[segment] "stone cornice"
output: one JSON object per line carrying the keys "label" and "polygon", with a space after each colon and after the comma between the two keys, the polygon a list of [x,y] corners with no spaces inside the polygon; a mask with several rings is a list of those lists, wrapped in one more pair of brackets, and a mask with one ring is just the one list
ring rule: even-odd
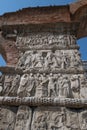
{"label": "stone cornice", "polygon": [[1,28],[1,29],[3,33],[1,34],[7,38],[12,38],[17,36],[18,35],[20,36],[29,35],[29,33],[45,32],[55,33],[60,34],[68,34],[75,35],[76,37],[79,25],[79,23],[77,22],[54,22],[56,23],[52,23],[36,24],[26,24],[10,25],[3,25]]}
{"label": "stone cornice", "polygon": [[30,68],[26,70],[24,70],[21,68],[17,68],[13,66],[3,66],[5,67],[0,67],[0,72],[2,72],[4,74],[17,74],[21,75],[25,73],[31,73],[35,74],[39,73],[43,74],[42,73],[50,74],[51,73],[56,74],[60,73],[63,74],[84,74],[86,71],[82,69],[72,68],[63,69],[55,68],[56,69],[52,68],[38,68],[40,67],[36,68]]}
{"label": "stone cornice", "polygon": [[76,12],[77,11],[84,6],[87,5],[87,1],[85,0],[79,0],[76,2],[72,3],[69,5],[71,14],[75,14]]}
{"label": "stone cornice", "polygon": [[21,75],[23,73],[21,69],[18,69],[13,66],[6,66],[2,67],[4,66],[0,66],[0,72],[2,72],[4,74],[20,74]]}
{"label": "stone cornice", "polygon": [[[18,50],[22,52],[24,52],[30,50],[69,50],[78,49],[79,51],[79,46],[77,45],[70,46],[64,47],[65,46],[60,47],[56,45],[55,46],[53,45],[54,46],[49,45],[51,46],[41,45],[42,46],[38,45],[40,46],[36,46],[26,47],[18,47]],[[56,43],[55,42],[55,44],[56,44]]]}
{"label": "stone cornice", "polygon": [[68,5],[60,6],[52,6],[40,7],[36,7],[26,8],[15,12],[7,13],[1,16],[0,17],[0,29],[1,29],[3,25],[14,25],[14,26],[22,24],[23,25],[32,24],[36,24],[40,25],[38,24],[48,23],[65,22],[73,22],[78,21],[80,24],[77,36],[78,39],[83,37],[86,36],[87,36],[87,12],[86,14],[87,6],[87,1],[85,0],[79,0],[79,1],[72,3]]}

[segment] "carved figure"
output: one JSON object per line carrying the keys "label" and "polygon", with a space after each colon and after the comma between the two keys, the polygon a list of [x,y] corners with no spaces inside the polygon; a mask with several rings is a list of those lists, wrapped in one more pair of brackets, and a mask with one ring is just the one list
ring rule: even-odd
{"label": "carved figure", "polygon": [[35,88],[35,79],[33,74],[31,72],[28,79],[28,83],[26,87],[26,96],[32,96],[33,95],[34,97],[35,93],[33,91]]}
{"label": "carved figure", "polygon": [[62,80],[62,75],[60,74],[56,74],[54,75],[55,79],[56,92],[57,95],[55,96],[59,96],[60,93],[59,90],[60,92],[59,88],[61,88]]}
{"label": "carved figure", "polygon": [[67,98],[71,96],[70,94],[71,92],[70,86],[70,82],[68,78],[69,77],[64,76],[62,82],[60,83],[59,90],[59,96],[62,97]]}
{"label": "carved figure", "polygon": [[39,86],[42,81],[42,77],[41,77],[40,73],[38,73],[35,75],[35,79],[36,87]]}
{"label": "carved figure", "polygon": [[22,54],[22,55],[19,60],[17,64],[16,68],[21,67],[22,68],[26,67],[24,65],[26,59],[26,55]]}
{"label": "carved figure", "polygon": [[51,51],[50,50],[47,54],[47,57],[46,55],[44,62],[45,60],[44,66],[47,67],[58,67],[58,59],[55,54],[56,53],[54,53]]}
{"label": "carved figure", "polygon": [[56,86],[55,82],[55,78],[54,78],[52,73],[50,73],[50,75],[48,79],[49,83],[48,81],[48,94],[49,98],[51,96],[56,96],[57,95],[56,92],[55,84]]}
{"label": "carved figure", "polygon": [[32,116],[31,109],[27,106],[20,106],[17,113],[15,126],[14,130],[29,130],[30,129],[31,117]]}
{"label": "carved figure", "polygon": [[59,54],[56,50],[55,55],[57,62],[57,67],[60,68],[61,68],[62,60],[61,61],[62,57],[62,55],[61,50]]}
{"label": "carved figure", "polygon": [[74,51],[72,51],[71,56],[70,60],[71,58],[70,62],[71,64],[71,68],[74,68],[78,67],[83,68],[81,66],[81,62],[79,54],[77,51],[72,52]]}
{"label": "carved figure", "polygon": [[49,130],[56,130],[60,129],[61,130],[65,130],[63,129],[64,125],[63,125],[65,120],[63,119],[64,117],[64,113],[60,111],[60,114],[59,112],[55,112],[55,114],[53,111],[52,118],[49,123]]}
{"label": "carved figure", "polygon": [[26,87],[28,83],[29,77],[29,75],[28,74],[24,74],[21,78],[19,87],[17,93],[18,96],[22,97],[26,95]]}
{"label": "carved figure", "polygon": [[42,53],[40,52],[38,53],[36,53],[36,58],[34,64],[33,62],[34,66],[35,67],[43,67],[43,60]]}
{"label": "carved figure", "polygon": [[73,110],[70,110],[66,109],[66,125],[67,129],[72,130],[80,130],[79,123],[79,121],[77,111]]}
{"label": "carved figure", "polygon": [[48,85],[46,74],[44,73],[43,75],[39,75],[38,73],[38,81],[35,82],[37,82],[36,91],[36,95],[35,93],[36,97],[43,97],[47,96],[47,83]]}
{"label": "carved figure", "polygon": [[46,115],[42,114],[44,115],[42,115],[38,117],[36,123],[35,121],[36,125],[35,123],[36,127],[35,125],[36,129],[34,130],[47,130],[47,124],[46,119]]}
{"label": "carved figure", "polygon": [[27,51],[25,54],[26,59],[25,60],[24,64],[26,68],[26,69],[30,67],[32,63],[32,52],[31,51]]}
{"label": "carved figure", "polygon": [[20,80],[20,75],[18,75],[13,79],[12,84],[12,85],[7,95],[17,96],[15,95],[17,95],[17,91],[19,86]]}
{"label": "carved figure", "polygon": [[62,58],[61,67],[62,69],[66,69],[67,67],[68,62],[67,58],[63,52]]}
{"label": "carved figure", "polygon": [[87,111],[85,110],[84,110],[80,112],[79,115],[79,119],[80,129],[83,130],[87,130]]}
{"label": "carved figure", "polygon": [[16,115],[14,111],[13,113],[13,110],[9,107],[0,107],[0,130],[14,130],[15,120]]}
{"label": "carved figure", "polygon": [[75,98],[79,98],[80,96],[80,83],[79,76],[75,75],[74,74],[71,78],[71,87],[74,99]]}
{"label": "carved figure", "polygon": [[85,77],[82,77],[80,80],[81,84],[80,82],[81,85],[80,90],[80,97],[83,98],[87,98],[87,82]]}
{"label": "carved figure", "polygon": [[44,66],[46,67],[50,67],[53,63],[52,61],[53,55],[51,51],[49,52],[48,52],[46,57],[45,60]]}
{"label": "carved figure", "polygon": [[13,76],[7,75],[6,74],[4,81],[4,85],[3,92],[2,93],[6,95],[7,95],[12,85]]}
{"label": "carved figure", "polygon": [[58,65],[59,65],[57,59],[58,61],[58,57],[56,58],[55,54],[53,54],[53,58],[52,59],[53,65],[50,67],[56,67],[57,69]]}

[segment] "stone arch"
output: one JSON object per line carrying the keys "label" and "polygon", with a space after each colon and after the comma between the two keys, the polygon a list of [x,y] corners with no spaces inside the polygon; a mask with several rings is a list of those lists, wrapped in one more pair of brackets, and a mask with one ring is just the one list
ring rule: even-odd
{"label": "stone arch", "polygon": [[83,6],[82,6],[79,8],[78,9],[74,14],[73,16],[72,14],[72,19],[77,21],[82,20],[82,18],[87,16],[87,4]]}
{"label": "stone arch", "polygon": [[86,37],[87,35],[87,0],[85,3],[85,0],[81,0],[78,2],[74,3],[70,5],[71,21],[75,21],[79,22],[79,27],[77,37],[78,39],[84,37]]}
{"label": "stone arch", "polygon": [[87,1],[85,0],[78,0],[78,2],[71,3],[70,6],[70,11],[73,16],[77,11],[78,10],[84,6],[87,5]]}
{"label": "stone arch", "polygon": [[84,37],[86,37],[87,35],[87,4],[83,6],[78,9],[72,17],[72,20],[77,21],[80,23],[78,33],[78,39]]}

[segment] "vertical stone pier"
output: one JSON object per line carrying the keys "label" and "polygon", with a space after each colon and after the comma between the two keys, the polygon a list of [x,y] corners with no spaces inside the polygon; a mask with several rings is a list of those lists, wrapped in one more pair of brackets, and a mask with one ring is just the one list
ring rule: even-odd
{"label": "vertical stone pier", "polygon": [[[85,71],[82,65],[81,56],[79,51],[79,47],[77,44],[77,38],[80,37],[81,35],[78,36],[78,31],[80,32],[80,21],[74,19],[73,15],[71,20],[69,9],[69,6],[60,7],[52,7],[36,8],[30,9],[31,13],[32,13],[32,17],[30,17],[30,13],[27,13],[28,9],[24,9],[27,11],[18,11],[23,15],[24,20],[21,17],[17,18],[17,14],[15,12],[13,18],[12,18],[11,14],[7,14],[8,17],[4,16],[1,18],[5,21],[1,25],[1,30],[2,48],[4,45],[8,46],[9,44],[10,53],[8,53],[7,47],[4,48],[8,55],[6,55],[7,65],[6,67],[0,67],[0,71],[2,72],[0,79],[0,130],[87,130],[87,86],[87,80],[85,76]],[[9,55],[15,58],[9,61],[8,57]],[[59,16],[64,12],[64,18]],[[37,13],[37,19],[33,14]],[[28,14],[30,18],[28,22],[27,18]],[[15,24],[11,23],[15,18]],[[10,47],[14,50],[14,54],[12,51]],[[26,12],[25,14],[24,16],[22,12]],[[51,18],[51,17],[53,17],[53,22]],[[47,12],[46,14],[45,8]],[[39,18],[37,22],[38,16]]]}

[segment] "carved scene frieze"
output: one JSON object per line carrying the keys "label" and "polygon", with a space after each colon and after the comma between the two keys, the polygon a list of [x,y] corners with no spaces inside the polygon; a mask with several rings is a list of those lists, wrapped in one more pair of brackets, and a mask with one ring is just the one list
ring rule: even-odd
{"label": "carved scene frieze", "polygon": [[54,69],[52,68],[66,69],[70,69],[68,68],[72,69],[74,68],[74,69],[76,68],[83,69],[82,64],[80,57],[80,55],[78,51],[76,50],[65,50],[67,51],[62,50],[50,51],[52,50],[47,50],[43,51],[45,50],[39,51],[40,50],[36,51],[27,51],[24,53],[22,53],[20,57],[16,67],[19,67],[23,69],[36,68],[41,68],[39,69],[43,68],[44,69],[49,68]]}
{"label": "carved scene frieze", "polygon": [[[1,95],[0,93],[1,97],[2,95],[14,97],[16,96],[21,97],[51,97],[74,98],[86,98],[86,93],[87,85],[85,77],[84,78],[83,74],[72,74],[60,74],[62,73],[57,74],[49,73],[51,74],[42,73],[44,74],[38,73],[36,74],[32,73],[28,74],[26,73],[22,75],[9,76],[9,75],[4,76],[4,80],[2,86],[0,86],[1,88]],[[9,77],[9,81],[8,78]]]}
{"label": "carved scene frieze", "polygon": [[36,109],[33,116],[33,120],[31,130],[35,129],[36,130],[59,130],[57,129],[62,130],[85,130],[87,129],[87,125],[85,124],[87,124],[86,117],[87,112],[86,110],[82,110],[70,109],[54,107],[55,108],[50,107],[46,108],[47,107],[41,107],[40,109],[40,107]]}
{"label": "carved scene frieze", "polygon": [[23,37],[25,36],[18,36],[16,40],[16,45],[18,48],[27,47],[31,48],[34,47],[38,48],[42,48],[50,46],[56,46],[60,48],[65,48],[69,47],[76,46],[76,37],[74,35],[64,34],[59,35],[55,33],[43,33],[45,32],[41,33],[37,32],[39,33],[31,33],[27,36]]}

